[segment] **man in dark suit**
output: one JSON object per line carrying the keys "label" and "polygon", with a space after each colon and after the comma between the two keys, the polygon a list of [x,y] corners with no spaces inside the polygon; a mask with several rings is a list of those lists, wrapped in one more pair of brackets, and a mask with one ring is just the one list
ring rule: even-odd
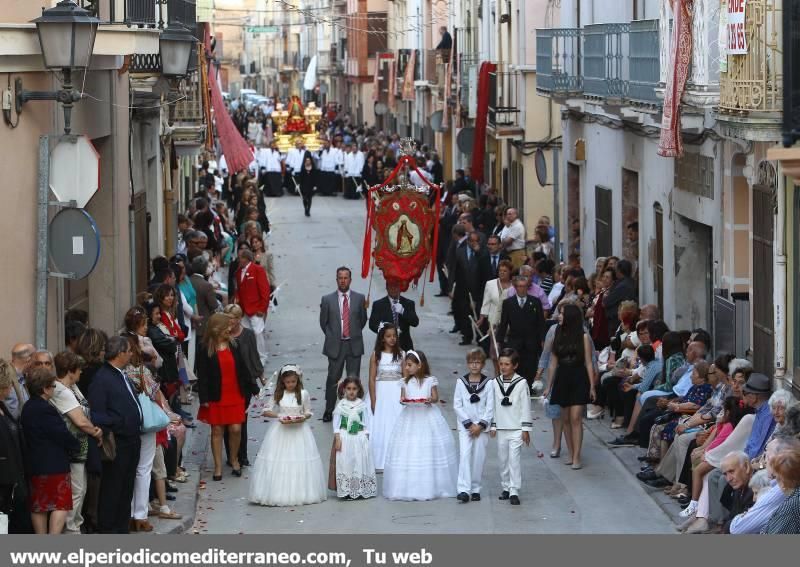
{"label": "man in dark suit", "polygon": [[529,385],[534,381],[539,357],[542,351],[546,330],[544,310],[539,299],[528,295],[529,279],[523,276],[516,276],[513,281],[516,294],[503,302],[500,323],[497,330],[496,338],[502,348],[513,348],[520,354],[520,362],[517,372],[527,380]]}
{"label": "man in dark suit", "polygon": [[451,301],[451,308],[454,320],[454,327],[451,331],[451,333],[459,332],[462,328],[462,322],[456,309],[461,299],[456,300],[456,284],[457,261],[459,254],[467,245],[467,237],[465,228],[462,224],[457,224],[453,227],[451,240],[446,259],[447,283],[447,291]]}
{"label": "man in dark suit", "polygon": [[446,267],[450,245],[452,241],[452,231],[458,220],[459,213],[458,206],[458,197],[457,193],[449,192],[446,197],[446,204],[439,222],[439,238],[437,256],[437,270],[439,278],[440,288],[440,293],[436,296],[447,297],[448,284],[446,272]]}
{"label": "man in dark suit", "polygon": [[142,411],[132,385],[122,370],[130,361],[131,355],[128,339],[120,336],[112,336],[107,342],[105,350],[105,363],[96,373],[90,387],[88,399],[91,410],[91,421],[102,428],[105,433],[113,433],[116,449],[116,455],[113,461],[103,461],[99,498],[98,527],[99,533],[129,533],[129,524],[131,516],[131,504],[140,450],[140,429],[142,422]]}
{"label": "man in dark suit", "polygon": [[510,260],[510,258],[506,252],[502,250],[502,242],[499,236],[495,235],[492,235],[487,238],[487,249],[490,268],[490,275],[489,279],[494,279],[498,277],[498,273],[499,263],[504,260]]}
{"label": "man in dark suit", "polygon": [[483,245],[483,238],[480,232],[472,230],[467,237],[467,246],[457,250],[454,277],[453,304],[453,312],[462,336],[461,345],[467,345],[472,343],[473,331],[470,315],[477,319],[477,313],[480,309],[484,288],[489,272],[489,260]]}
{"label": "man in dark suit", "polygon": [[367,322],[365,299],[363,295],[350,289],[351,271],[346,267],[339,267],[337,271],[337,291],[322,297],[320,309],[320,326],[325,336],[323,353],[328,359],[328,372],[326,384],[326,407],[323,417],[323,423],[332,421],[333,410],[337,400],[337,385],[342,376],[342,372],[346,367],[347,375],[359,376],[361,360],[364,350],[362,331]]}
{"label": "man in dark suit", "polygon": [[220,305],[218,301],[213,287],[206,279],[205,275],[208,269],[208,262],[203,255],[195,257],[192,261],[191,267],[193,272],[190,278],[190,282],[195,292],[198,311],[197,315],[202,318],[197,327],[197,333],[201,340],[204,336],[205,326],[209,317],[220,309]]}
{"label": "man in dark suit", "polygon": [[400,348],[404,351],[413,350],[413,343],[410,333],[410,327],[418,327],[419,319],[416,313],[414,301],[401,296],[400,286],[395,282],[389,281],[387,285],[387,296],[376,301],[373,305],[369,320],[369,327],[373,332],[378,333],[380,323],[392,323],[398,328]]}

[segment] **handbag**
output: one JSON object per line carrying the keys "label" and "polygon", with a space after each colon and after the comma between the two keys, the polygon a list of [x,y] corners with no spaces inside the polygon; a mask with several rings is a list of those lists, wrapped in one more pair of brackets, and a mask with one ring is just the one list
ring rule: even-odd
{"label": "handbag", "polygon": [[165,412],[144,393],[139,393],[138,398],[142,413],[142,424],[140,429],[142,433],[148,433],[157,432],[167,428],[170,422],[169,418]]}

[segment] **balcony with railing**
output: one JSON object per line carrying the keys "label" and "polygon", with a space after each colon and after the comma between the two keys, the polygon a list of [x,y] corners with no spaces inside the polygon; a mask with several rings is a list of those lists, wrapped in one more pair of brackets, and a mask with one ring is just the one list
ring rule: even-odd
{"label": "balcony with railing", "polygon": [[195,123],[204,121],[203,100],[200,84],[199,73],[195,72],[187,77],[179,99],[175,104],[174,113],[173,115],[175,122],[186,122]]}
{"label": "balcony with railing", "polygon": [[768,140],[780,140],[783,98],[782,0],[748,0],[745,18],[745,29],[748,53],[739,55],[727,54],[727,70],[720,73],[719,120],[729,127],[748,130],[747,139]]}
{"label": "balcony with railing", "polygon": [[508,70],[504,64],[499,63],[497,72],[489,73],[489,96],[488,123],[489,131],[497,138],[524,138],[524,128],[521,122],[521,109],[518,101],[524,94],[525,79],[520,72]]}
{"label": "balcony with railing", "polygon": [[660,70],[659,20],[638,20],[630,22],[586,25],[583,29],[572,28],[544,29],[537,30],[537,91],[541,94],[563,99],[581,98],[618,106],[656,106],[660,103],[655,91],[659,86]]}
{"label": "balcony with railing", "polygon": [[107,24],[124,24],[130,26],[138,26],[155,27],[158,23],[158,15],[156,7],[157,0],[81,0],[80,5]]}
{"label": "balcony with railing", "polygon": [[196,16],[196,0],[167,0],[168,23],[176,23],[192,31],[197,27]]}

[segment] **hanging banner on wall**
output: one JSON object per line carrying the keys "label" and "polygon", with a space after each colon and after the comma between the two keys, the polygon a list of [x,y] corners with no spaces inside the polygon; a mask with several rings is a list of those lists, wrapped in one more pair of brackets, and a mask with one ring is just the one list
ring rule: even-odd
{"label": "hanging banner on wall", "polygon": [[745,16],[747,0],[728,0],[727,5],[727,18],[728,32],[727,55],[739,55],[748,53],[747,39],[746,35]]}

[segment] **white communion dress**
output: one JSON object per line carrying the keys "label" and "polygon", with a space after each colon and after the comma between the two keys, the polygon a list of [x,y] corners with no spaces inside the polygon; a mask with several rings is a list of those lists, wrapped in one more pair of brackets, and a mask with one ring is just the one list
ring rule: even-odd
{"label": "white communion dress", "polygon": [[[384,466],[383,496],[391,500],[429,500],[456,496],[458,465],[457,451],[450,428],[436,404],[414,403],[405,405],[391,435]],[[438,386],[438,380],[430,375],[421,382],[414,377],[403,385],[406,399],[426,399],[430,397],[432,387]]]}
{"label": "white communion dress", "polygon": [[[377,364],[376,383],[376,397],[375,410],[369,421],[370,440],[375,468],[379,470],[384,469],[384,462],[390,438],[394,427],[403,409],[403,405],[400,402],[402,379],[402,367],[404,356],[402,355],[395,361],[391,353],[381,353]],[[369,399],[365,402],[369,405]]]}
{"label": "white communion dress", "polygon": [[[249,500],[254,503],[267,506],[291,506],[317,503],[327,500],[327,481],[313,433],[307,420],[300,423],[283,425],[277,418],[269,425],[254,465],[250,481]],[[302,403],[298,404],[295,393],[285,392],[280,402],[276,404],[273,397],[266,409],[282,416],[311,416],[309,392],[301,391]]]}
{"label": "white communion dress", "polygon": [[370,411],[365,402],[359,399],[352,401],[343,399],[338,402],[333,414],[333,427],[334,435],[338,434],[341,441],[341,450],[336,453],[336,475],[337,497],[342,498],[371,498],[377,496],[377,482],[368,435],[369,433],[365,426],[365,418]]}

